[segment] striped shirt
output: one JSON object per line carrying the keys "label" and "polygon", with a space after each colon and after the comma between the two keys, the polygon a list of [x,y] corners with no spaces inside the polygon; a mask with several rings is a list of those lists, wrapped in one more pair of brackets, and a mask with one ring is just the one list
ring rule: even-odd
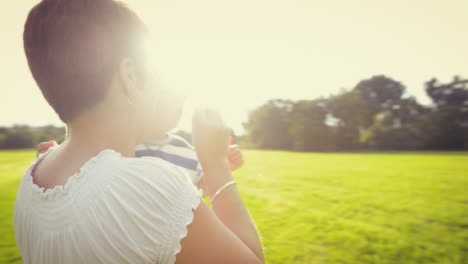
{"label": "striped shirt", "polygon": [[135,157],[141,157],[148,156],[160,158],[169,162],[184,170],[190,177],[195,185],[198,185],[203,175],[202,169],[198,160],[193,146],[184,139],[176,135],[168,134],[168,138],[160,141],[150,141],[137,145],[135,151]]}

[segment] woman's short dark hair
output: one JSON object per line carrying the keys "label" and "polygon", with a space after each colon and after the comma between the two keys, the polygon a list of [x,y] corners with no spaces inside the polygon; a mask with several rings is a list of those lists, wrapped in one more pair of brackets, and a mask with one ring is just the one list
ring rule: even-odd
{"label": "woman's short dark hair", "polygon": [[70,121],[82,111],[96,104],[105,97],[111,80],[123,58],[138,55],[141,39],[148,34],[145,26],[135,13],[122,3],[112,0],[43,0],[29,12],[24,30],[24,47],[28,63],[33,76],[47,101],[57,113],[62,121],[66,123]]}

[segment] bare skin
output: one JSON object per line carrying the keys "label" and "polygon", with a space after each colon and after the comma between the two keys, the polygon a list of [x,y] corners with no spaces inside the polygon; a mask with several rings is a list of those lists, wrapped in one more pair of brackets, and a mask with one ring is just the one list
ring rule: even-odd
{"label": "bare skin", "polygon": [[[247,210],[235,185],[231,185],[220,194],[214,202],[212,211],[204,204],[196,209],[193,223],[188,227],[189,235],[182,242],[182,251],[177,257],[177,263],[263,263],[263,251],[256,227]],[[202,110],[195,113],[193,120],[193,127],[194,145],[203,168],[208,192],[210,196],[224,184],[232,180],[232,176],[227,156],[228,148],[229,130],[216,112],[206,110]],[[212,252],[206,255],[201,252],[209,251],[214,244],[219,249],[224,248],[219,252]],[[196,248],[189,246],[197,241],[206,241]],[[231,253],[225,252],[226,247],[231,247]],[[210,226],[209,230],[204,230],[204,225]],[[230,258],[226,259],[224,254],[231,254]],[[196,256],[197,262],[192,258]],[[232,252],[236,252],[234,257]]]}
{"label": "bare skin", "polygon": [[[238,145],[229,145],[228,148],[228,160],[231,171],[234,171],[238,169],[243,166],[244,162],[243,156],[241,151]],[[46,152],[51,148],[54,147],[58,146],[58,143],[54,140],[49,140],[51,141],[43,142],[39,143],[37,147],[37,156]]]}
{"label": "bare skin", "polygon": [[[84,163],[105,149],[112,149],[127,157],[134,157],[134,147],[151,136],[151,129],[146,125],[152,122],[147,117],[157,113],[153,110],[157,89],[149,89],[147,82],[141,80],[132,59],[123,59],[110,85],[108,95],[97,105],[83,112],[67,124],[69,137],[41,160],[32,174],[36,184],[47,189],[65,183],[69,176],[79,171]],[[202,201],[194,213],[193,223],[188,226],[188,234],[182,241],[182,251],[178,254],[176,264],[193,263],[264,263],[262,247],[255,225],[246,208],[235,185],[231,185],[220,194],[213,203],[213,211]],[[228,160],[228,143],[229,131],[217,113],[205,110],[195,113],[193,123],[194,145],[204,171],[208,194],[212,195],[220,186],[233,179]]]}
{"label": "bare skin", "polygon": [[[231,171],[234,171],[238,169],[243,166],[244,162],[243,156],[241,151],[238,145],[229,145],[228,148],[228,159],[229,167]],[[59,146],[57,142],[53,140],[48,141],[40,143],[37,147],[37,154],[38,156],[48,151],[50,148]],[[197,187],[203,191],[204,196],[206,196],[207,192],[207,186],[205,181],[203,177],[199,182]]]}

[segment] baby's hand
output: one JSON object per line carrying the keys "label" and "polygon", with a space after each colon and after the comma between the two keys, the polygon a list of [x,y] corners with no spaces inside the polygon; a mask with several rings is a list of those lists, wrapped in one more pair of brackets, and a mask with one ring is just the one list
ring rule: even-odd
{"label": "baby's hand", "polygon": [[52,140],[45,142],[41,142],[37,147],[37,156],[46,152],[52,147],[56,146],[59,144],[55,141],[53,140]]}
{"label": "baby's hand", "polygon": [[233,171],[241,167],[244,163],[243,157],[239,147],[238,145],[229,145],[228,148],[228,159],[231,171]]}

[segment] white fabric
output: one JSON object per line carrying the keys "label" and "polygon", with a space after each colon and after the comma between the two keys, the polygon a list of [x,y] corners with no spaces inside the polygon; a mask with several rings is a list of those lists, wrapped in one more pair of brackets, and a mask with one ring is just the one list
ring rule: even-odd
{"label": "white fabric", "polygon": [[[181,137],[177,135],[172,134],[168,134],[166,139],[158,141],[155,140],[146,142],[143,144],[136,145],[135,152],[136,157],[147,156],[159,157],[175,165],[185,171],[191,178],[193,183],[198,186],[202,177],[203,177],[203,172],[200,164],[195,150],[191,144]],[[178,160],[173,157],[169,157],[165,155],[161,155],[161,153],[165,154],[169,154],[195,161],[198,164],[192,168],[188,168],[183,166]],[[177,144],[173,145],[175,140]]]}
{"label": "white fabric", "polygon": [[24,263],[49,264],[60,263],[174,263],[176,254],[181,250],[180,240],[187,235],[187,226],[192,222],[194,209],[198,208],[201,198],[201,194],[190,181],[189,177],[169,163],[158,158],[126,158],[111,150],[105,150],[87,162],[78,173],[70,177],[65,185],[45,190],[34,183],[31,172],[37,162],[27,170],[20,186],[15,207],[15,230],[17,242],[21,252]]}
{"label": "white fabric", "polygon": [[[183,139],[175,135],[169,134],[169,138],[165,140],[161,141],[149,141],[144,144],[140,144],[135,147],[135,151],[139,151],[148,149],[153,150],[160,150],[169,153],[175,154],[182,157],[195,160],[198,160],[196,153],[192,145]],[[177,146],[170,144],[170,141],[174,139],[174,138],[183,141],[187,146]]]}

